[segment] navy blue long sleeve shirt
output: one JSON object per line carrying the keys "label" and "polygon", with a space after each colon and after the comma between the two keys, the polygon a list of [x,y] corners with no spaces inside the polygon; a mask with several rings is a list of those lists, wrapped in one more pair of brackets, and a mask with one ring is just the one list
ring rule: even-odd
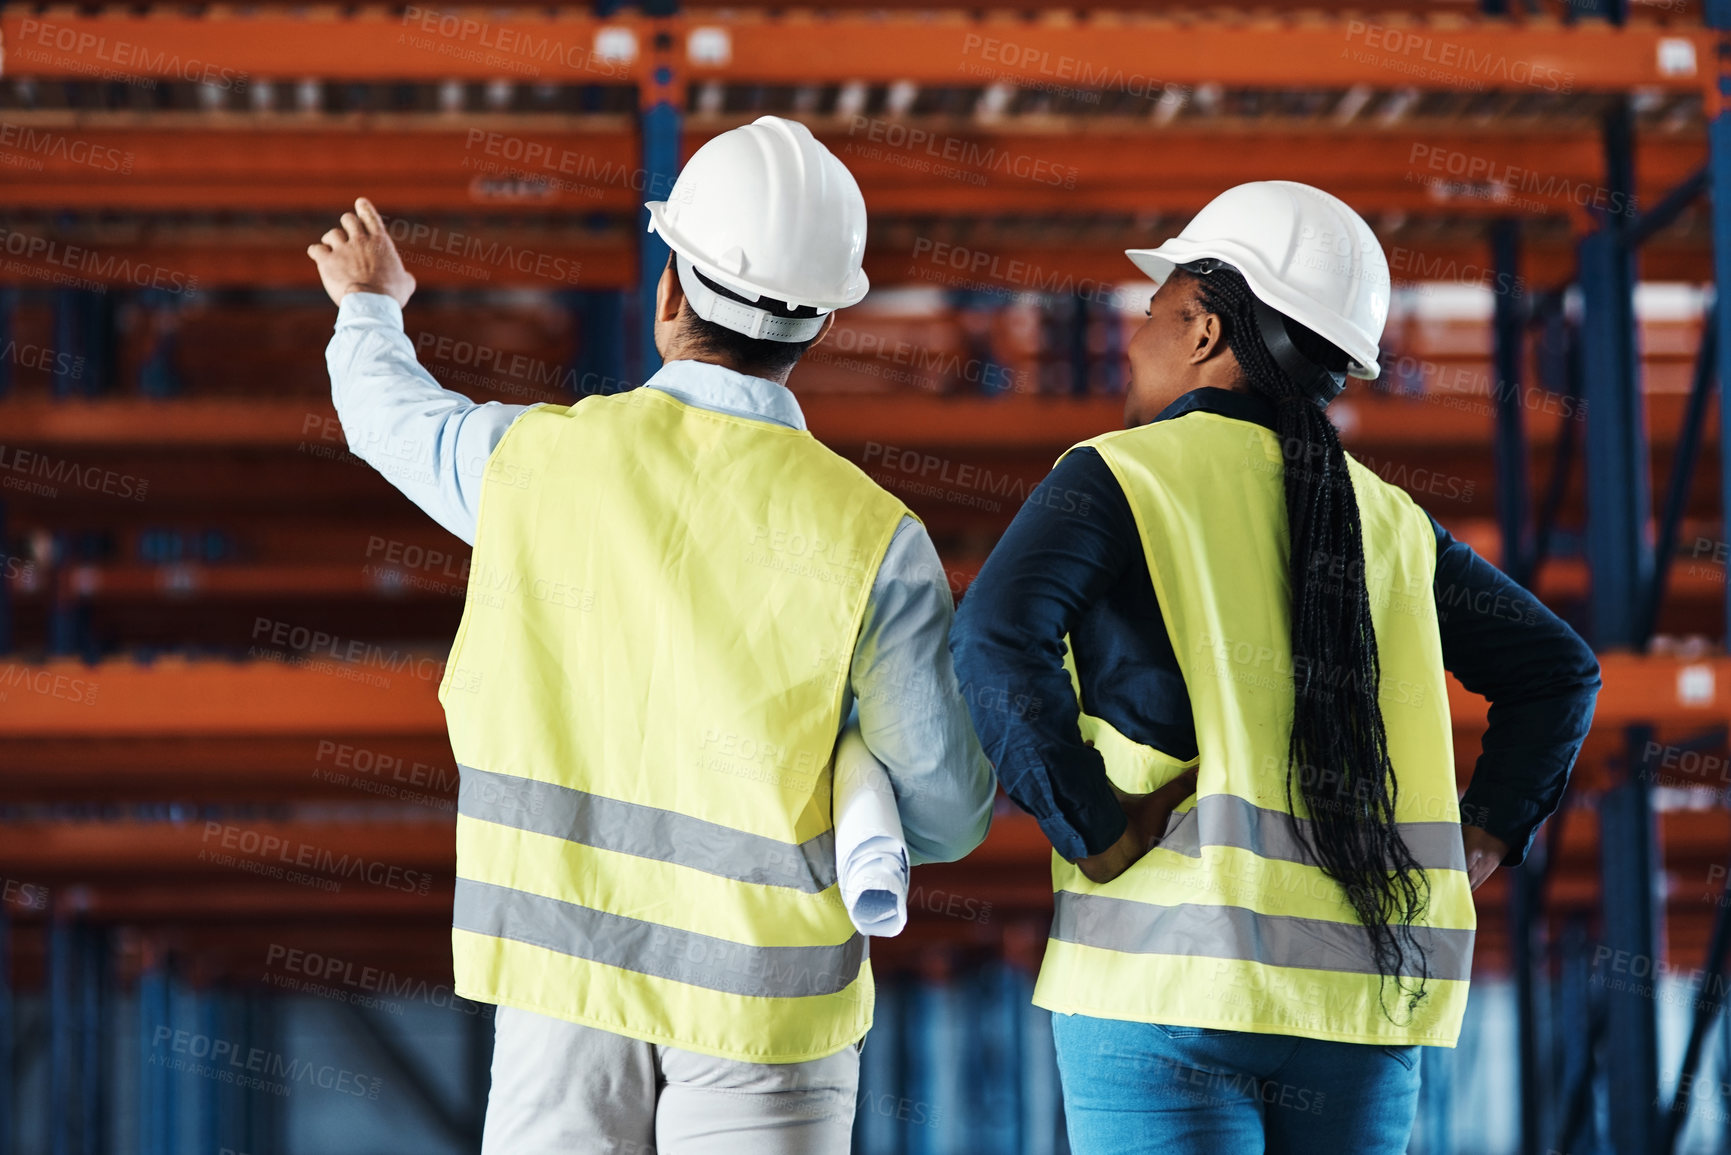
{"label": "navy blue long sleeve shirt", "polygon": [[[1184,761],[1197,756],[1197,744],[1188,693],[1155,594],[1134,517],[1117,479],[1096,451],[1085,448],[1068,454],[1031,494],[963,599],[952,633],[954,663],[978,733],[1008,795],[1036,818],[1057,851],[1070,860],[1101,852],[1122,836],[1127,820],[1108,783],[1102,758],[1080,737],[1078,708],[1109,723],[1126,737]],[[1600,681],[1598,662],[1583,640],[1534,596],[1433,522],[1438,543],[1434,588],[1444,665],[1469,690],[1491,701],[1482,752],[1461,806],[1463,821],[1482,827],[1511,846],[1505,865],[1523,862],[1538,827],[1557,807],[1590,722]],[[1273,409],[1254,395],[1206,388],[1184,395],[1155,419],[1165,421],[1199,409],[1273,428]],[[1082,703],[1063,664],[1065,635],[1073,645]]]}

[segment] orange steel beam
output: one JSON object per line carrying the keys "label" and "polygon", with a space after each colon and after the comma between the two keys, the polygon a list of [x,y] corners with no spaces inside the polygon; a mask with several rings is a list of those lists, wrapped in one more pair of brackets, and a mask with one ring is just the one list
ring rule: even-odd
{"label": "orange steel beam", "polygon": [[[316,637],[288,639],[317,664],[290,666],[273,661],[227,662],[170,658],[146,665],[123,659],[89,665],[65,660],[35,666],[19,661],[0,662],[0,737],[45,739],[87,736],[258,735],[429,734],[442,732],[445,718],[435,695],[443,654],[370,645],[351,649],[350,639]],[[1601,731],[1634,723],[1706,725],[1731,719],[1731,656],[1693,659],[1612,654],[1601,656],[1605,686],[1594,721]],[[1485,701],[1450,682],[1450,701],[1457,728],[1482,727],[1486,711]],[[365,674],[378,674],[374,682],[357,680]]]}
{"label": "orange steel beam", "polygon": [[[52,258],[0,260],[0,283],[45,288],[72,280],[115,287],[312,287],[311,266],[304,254],[308,230],[265,239],[250,229],[214,227],[186,236],[149,233],[119,241],[77,241],[40,225],[0,225],[24,236],[19,245],[56,243]],[[1114,242],[1055,247],[968,245],[934,231],[924,237],[929,244],[916,252],[917,236],[890,248],[875,244],[867,253],[867,268],[874,285],[999,286],[1013,290],[1066,292],[1064,279],[1097,281],[1078,290],[1086,293],[1137,275],[1123,258],[1123,247],[1156,243],[1162,236],[1130,236]],[[576,267],[576,288],[633,288],[636,274],[635,237],[603,234],[592,240],[561,240],[528,230],[516,233],[481,226],[456,230],[562,258]],[[1396,283],[1431,279],[1486,283],[1491,276],[1485,245],[1475,237],[1457,241],[1395,242],[1388,245]],[[429,249],[407,253],[421,287],[558,288],[561,281],[518,273],[511,264],[442,259]],[[1653,280],[1711,282],[1711,248],[1703,244],[1676,245],[1660,238],[1641,254],[1643,274]],[[1548,287],[1572,280],[1577,262],[1572,244],[1534,240],[1527,248],[1524,275],[1533,287]],[[948,260],[971,261],[976,253],[986,262],[980,269],[950,267]]]}
{"label": "orange steel beam", "polygon": [[[1174,17],[1098,11],[1083,19],[1055,10],[1032,22],[1019,13],[759,13],[689,12],[672,24],[690,78],[797,84],[851,80],[977,86],[997,81],[1062,88],[1104,88],[1156,96],[1165,84],[1338,88],[1358,83],[1469,91],[1495,88],[1543,92],[1653,88],[1676,91],[1702,87],[1713,57],[1713,40],[1704,29],[1639,23],[1623,28],[1464,17]],[[633,83],[644,66],[649,21],[637,16],[606,19],[548,8],[532,12],[411,5],[402,10],[270,7],[189,15],[175,9],[10,10],[0,20],[8,74],[40,77],[191,80],[233,87],[262,77],[431,80],[499,77],[562,83]]]}
{"label": "orange steel beam", "polygon": [[[874,286],[919,285],[965,288],[995,288],[1097,297],[1136,274],[1123,255],[1125,247],[1153,245],[1176,233],[1180,219],[1160,229],[1131,226],[1116,235],[1083,235],[1071,240],[1018,239],[971,228],[966,220],[912,224],[897,220],[888,229],[874,221],[864,264]],[[1394,282],[1442,281],[1490,287],[1496,279],[1487,244],[1469,230],[1457,230],[1457,239],[1408,240],[1405,234],[1382,238]],[[1705,283],[1713,280],[1710,245],[1659,237],[1642,249],[1642,273],[1647,279]],[[1523,247],[1522,279],[1534,290],[1566,284],[1576,276],[1577,256],[1574,240],[1566,232],[1527,237]]]}
{"label": "orange steel beam", "polygon": [[879,213],[1194,212],[1226,187],[1255,179],[1291,179],[1327,187],[1362,212],[1500,216],[1557,213],[1584,218],[1587,207],[1619,212],[1656,199],[1704,163],[1705,146],[1698,134],[1642,138],[1638,200],[1629,206],[1603,185],[1602,145],[1593,131],[1546,129],[1521,131],[1401,126],[1375,130],[1207,125],[1160,131],[1125,131],[1114,126],[1067,128],[1049,133],[983,130],[980,126],[906,123],[862,116],[819,134],[857,177],[871,210]]}
{"label": "orange steel beam", "polygon": [[198,15],[168,7],[143,9],[116,6],[85,10],[57,6],[34,11],[10,10],[0,19],[7,75],[82,79],[191,81],[238,89],[265,78],[393,79],[422,80],[509,78],[527,82],[578,84],[633,84],[642,55],[640,18],[600,19],[579,9],[545,7],[529,14],[460,6],[408,5],[396,10],[375,6],[346,9],[323,5],[306,7],[214,8]]}
{"label": "orange steel beam", "polygon": [[[10,445],[210,450],[287,449],[315,443],[339,450],[345,445],[333,409],[323,399],[265,397],[250,399],[226,397],[160,401],[127,398],[101,401],[8,400],[0,403],[0,425]],[[811,393],[800,398],[810,428],[830,445],[878,448],[863,464],[893,449],[975,449],[1058,452],[1081,440],[1121,427],[1123,398],[1103,395],[1080,400],[1021,393],[997,398],[903,392],[872,396]],[[1490,452],[1494,427],[1491,399],[1482,392],[1428,394],[1412,398],[1359,392],[1356,387],[1330,410],[1348,445],[1363,450],[1400,448]],[[1565,419],[1552,397],[1528,390],[1529,443],[1543,449],[1554,442]],[[1646,398],[1654,446],[1663,449],[1674,440],[1685,398],[1655,393]],[[889,365],[914,356],[917,351],[886,347],[881,357]]]}
{"label": "orange steel beam", "polygon": [[10,802],[80,798],[172,799],[193,797],[212,802],[321,798],[412,803],[433,810],[452,810],[459,776],[443,729],[404,733],[336,732],[325,734],[277,734],[79,735],[7,739],[8,773],[0,778],[0,798]]}
{"label": "orange steel beam", "polygon": [[[72,821],[5,824],[0,866],[10,876],[52,881],[67,878],[192,874],[227,881],[248,875],[334,893],[347,890],[422,895],[451,878],[455,857],[454,817],[434,816],[415,822],[313,822],[223,818],[188,822],[106,822]],[[291,871],[337,887],[281,877]]]}
{"label": "orange steel beam", "polygon": [[[389,920],[382,932],[389,936],[400,932],[403,919],[428,919],[444,923],[448,929],[453,888],[449,878],[431,881],[426,894],[369,885],[347,886],[337,892],[267,881],[231,881],[221,878],[200,878],[194,886],[183,876],[170,885],[158,882],[110,880],[82,887],[66,899],[70,907],[89,917],[106,920],[187,922],[205,920],[239,923],[274,921],[303,917],[322,921],[345,917],[367,920]],[[56,890],[49,886],[50,902]]]}
{"label": "orange steel beam", "polygon": [[[1641,656],[1623,653],[1603,653],[1600,657],[1604,685],[1594,717],[1595,735],[1612,734],[1627,725],[1645,722],[1663,725],[1710,726],[1731,721],[1731,657],[1717,656],[1689,659],[1666,656]],[[1484,701],[1450,681],[1450,706],[1458,728],[1465,719],[1481,725],[1486,712]]]}
{"label": "orange steel beam", "polygon": [[1700,28],[1642,24],[1621,28],[1447,16],[1431,18],[1350,16],[1285,19],[1232,14],[1165,16],[1096,12],[1085,19],[1054,10],[1031,22],[1019,13],[993,13],[979,19],[959,13],[823,16],[800,12],[777,17],[745,12],[710,22],[694,12],[686,15],[687,27],[724,27],[732,40],[727,60],[691,60],[690,77],[804,83],[857,79],[969,86],[1001,81],[1050,88],[1100,88],[1156,97],[1165,85],[1218,84],[1259,88],[1343,88],[1357,83],[1464,91],[1492,89],[1543,92],[1626,89],[1645,85],[1678,92],[1703,88],[1713,57],[1713,36]]}
{"label": "orange steel beam", "polygon": [[[398,241],[438,246],[439,255],[461,258],[465,240],[403,215],[432,210],[634,212],[644,198],[638,146],[630,126],[616,118],[574,118],[551,124],[541,118],[476,119],[459,127],[442,116],[378,117],[326,126],[286,117],[193,118],[168,127],[155,117],[91,124],[65,115],[7,114],[6,128],[15,151],[41,167],[10,171],[5,178],[7,204],[17,207],[60,209],[131,208],[145,210],[344,210],[362,192],[381,206]],[[498,238],[486,235],[472,243],[485,246]]]}
{"label": "orange steel beam", "polygon": [[[75,822],[8,824],[0,853],[0,868],[10,877],[40,880],[50,893],[65,880],[91,879],[117,889],[116,899],[134,886],[149,896],[153,879],[183,879],[189,915],[194,913],[205,888],[219,909],[233,909],[235,896],[256,889],[280,892],[278,913],[347,907],[361,913],[428,911],[437,908],[436,891],[447,894],[455,858],[455,839],[450,822],[390,823],[337,823],[211,820],[185,823]],[[1051,849],[1034,821],[1020,814],[995,820],[986,842],[963,862],[931,873],[974,881],[1007,870],[1044,867]],[[1731,818],[1725,811],[1683,809],[1660,813],[1662,845],[1672,864],[1703,865],[1720,861]],[[1567,873],[1587,877],[1594,871],[1598,832],[1595,812],[1585,806],[1569,813],[1558,865]],[[315,887],[301,879],[285,880],[262,868],[277,868],[344,884],[339,887]]]}
{"label": "orange steel beam", "polygon": [[[147,230],[122,237],[68,235],[42,224],[0,224],[0,283],[30,287],[153,288],[176,294],[222,286],[316,286],[317,278],[305,249],[328,225],[263,240],[248,229],[231,242],[222,228],[154,234]],[[457,224],[413,220],[402,248],[405,263],[422,287],[554,288],[623,288],[635,283],[635,250],[622,234]],[[357,194],[352,185],[345,200],[328,201],[331,225]]]}
{"label": "orange steel beam", "polygon": [[224,397],[177,401],[121,399],[106,401],[17,400],[0,403],[8,438],[19,444],[127,447],[140,446],[180,449],[264,448],[291,449],[305,442],[342,450],[345,446],[333,407],[324,399],[267,397],[259,398]]}
{"label": "orange steel beam", "polygon": [[[1596,130],[1552,126],[1519,130],[1426,125],[1339,129],[1232,124],[1127,130],[1120,124],[1047,131],[937,120],[895,121],[862,116],[813,124],[827,144],[850,166],[873,213],[1190,213],[1232,184],[1274,177],[1324,185],[1363,212],[1468,216],[1564,214],[1585,220],[1586,208],[1624,208],[1602,182],[1602,148]],[[637,143],[626,124],[597,125],[582,117],[551,127],[535,118],[479,118],[458,128],[441,116],[381,117],[324,127],[284,117],[189,119],[180,124],[80,122],[61,115],[7,114],[21,153],[42,166],[7,173],[7,202],[20,208],[339,210],[363,191],[391,215],[445,210],[631,212],[645,195]],[[1705,143],[1695,133],[1643,136],[1638,150],[1639,204],[1659,197],[1704,162]],[[407,216],[392,223],[393,236],[435,245],[441,257],[494,242],[492,235],[456,238]],[[712,134],[687,134],[687,154]]]}
{"label": "orange steel beam", "polygon": [[0,662],[0,735],[22,737],[207,734],[252,735],[424,734],[441,732],[445,721],[435,693],[446,655],[441,651],[372,645],[348,638],[330,638],[307,628],[267,619],[257,638],[262,646],[272,644],[281,625],[281,643],[306,656],[305,666],[266,660],[236,662],[166,658],[148,665],[120,659],[88,665],[67,660],[32,666],[16,660]]}

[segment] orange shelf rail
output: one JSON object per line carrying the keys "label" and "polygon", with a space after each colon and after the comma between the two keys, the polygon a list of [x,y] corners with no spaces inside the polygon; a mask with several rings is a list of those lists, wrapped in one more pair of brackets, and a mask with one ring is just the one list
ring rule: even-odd
{"label": "orange shelf rail", "polygon": [[[183,822],[56,822],[7,824],[0,866],[11,877],[28,877],[52,883],[57,879],[117,879],[182,875],[203,876],[227,882],[245,874],[334,893],[380,891],[423,896],[452,877],[455,858],[454,817],[429,816],[416,822],[275,821],[246,818]],[[306,878],[284,878],[292,873]]]}
{"label": "orange shelf rail", "polygon": [[[1698,28],[1639,24],[1621,29],[1475,18],[1457,13],[1430,19],[1360,15],[1285,18],[1240,14],[1169,16],[1095,12],[1085,19],[1051,12],[1032,22],[1018,13],[993,13],[977,19],[958,13],[825,17],[793,12],[779,19],[755,13],[729,15],[729,58],[691,61],[691,75],[796,83],[847,77],[961,85],[994,81],[1052,86],[1142,89],[1206,83],[1252,87],[1340,87],[1357,83],[1468,91],[1511,86],[1558,92],[1654,86],[1668,91],[1700,88],[1712,57],[1712,37]],[[703,18],[688,13],[686,28],[688,49]]]}
{"label": "orange shelf rail", "polygon": [[[1587,206],[1604,207],[1602,144],[1592,123],[1400,122],[1383,125],[1260,125],[1245,121],[1172,126],[1054,121],[1042,132],[1020,119],[1002,124],[924,118],[909,122],[862,116],[811,122],[821,138],[850,166],[873,214],[1193,213],[1225,187],[1275,174],[1328,187],[1362,212],[1477,217],[1554,213],[1586,221]],[[390,216],[442,211],[631,213],[654,192],[646,189],[633,127],[616,117],[586,118],[373,115],[326,125],[291,116],[228,114],[139,121],[134,114],[8,113],[9,125],[44,142],[23,152],[41,166],[6,173],[7,201],[18,208],[248,211],[341,209],[364,191]],[[1706,160],[1705,138],[1695,132],[1643,135],[1637,151],[1638,204],[1652,203]],[[393,234],[455,261],[503,240],[492,232],[458,241],[428,222],[407,218],[392,223]],[[685,153],[742,118],[713,119],[685,136]]]}
{"label": "orange shelf rail", "polygon": [[197,735],[261,735],[418,734],[442,732],[445,718],[435,695],[446,655],[443,650],[398,648],[329,637],[309,629],[271,622],[260,643],[270,644],[277,624],[283,625],[286,644],[301,647],[304,665],[268,660],[232,661],[167,658],[147,664],[124,659],[88,665],[68,660],[32,665],[16,660],[0,661],[0,735],[19,738]]}
{"label": "orange shelf rail", "polygon": [[1703,88],[1714,59],[1711,34],[1697,27],[1644,22],[1621,28],[1466,16],[1170,16],[1095,11],[1084,19],[1055,11],[1034,22],[1012,11],[977,17],[960,12],[818,13],[693,12],[660,23],[634,15],[603,19],[571,10],[505,11],[477,7],[412,5],[397,12],[380,7],[215,9],[201,16],[166,7],[11,10],[0,21],[10,75],[65,78],[190,80],[229,86],[255,78],[410,79],[428,80],[505,78],[572,83],[634,83],[646,66],[648,37],[665,28],[693,78],[796,84],[850,79],[972,86],[995,81],[1069,87],[1147,89],[1199,83],[1328,88],[1361,83],[1463,91],[1506,88],[1551,92],[1652,88],[1675,91]]}
{"label": "orange shelf rail", "polygon": [[493,8],[409,6],[399,9],[371,6],[345,10],[330,6],[214,8],[195,15],[176,8],[115,6],[82,11],[67,7],[8,11],[0,21],[8,75],[71,79],[153,79],[241,87],[261,78],[445,80],[501,77],[580,84],[632,84],[640,74],[649,22],[635,16],[602,21],[582,10],[546,8],[531,13],[509,14]]}
{"label": "orange shelf rail", "polygon": [[[284,637],[304,651],[304,665],[267,660],[231,661],[167,658],[147,664],[124,658],[88,664],[64,659],[35,665],[18,660],[0,662],[0,739],[282,735],[326,736],[348,734],[436,735],[444,732],[444,718],[436,694],[445,652],[360,643],[285,626]],[[1595,734],[1607,739],[1631,723],[1702,727],[1731,721],[1731,656],[1685,657],[1603,654],[1604,685],[1595,720]],[[1457,730],[1475,732],[1484,725],[1486,702],[1450,681],[1450,703]]]}
{"label": "orange shelf rail", "polygon": [[[33,399],[0,400],[0,422],[11,445],[183,449],[294,449],[306,442],[343,449],[341,428],[329,403],[315,398],[223,397],[162,401],[132,398],[93,401]],[[878,446],[882,449],[979,448],[1060,452],[1079,441],[1122,426],[1123,399],[1117,396],[1068,397],[1017,394],[994,398],[907,392],[879,395],[801,394],[800,405],[814,434],[831,445]],[[1349,447],[1371,446],[1490,452],[1494,430],[1493,401],[1483,394],[1438,392],[1408,397],[1366,393],[1348,394],[1331,409]],[[1651,394],[1647,400],[1653,444],[1662,451],[1674,439],[1685,399],[1677,394]],[[1555,408],[1544,413],[1544,395],[1533,390],[1529,404],[1529,441],[1538,450],[1553,445],[1565,420]]]}

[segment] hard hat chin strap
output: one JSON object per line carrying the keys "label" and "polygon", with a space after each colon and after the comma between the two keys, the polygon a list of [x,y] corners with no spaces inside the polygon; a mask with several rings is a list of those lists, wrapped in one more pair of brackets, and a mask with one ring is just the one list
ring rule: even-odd
{"label": "hard hat chin strap", "polygon": [[1261,340],[1280,369],[1305,393],[1315,398],[1319,406],[1325,407],[1341,393],[1345,385],[1347,373],[1331,370],[1307,357],[1290,338],[1280,313],[1253,295],[1252,306]]}
{"label": "hard hat chin strap", "polygon": [[752,338],[787,343],[804,342],[816,337],[823,327],[825,316],[805,317],[784,317],[767,308],[729,298],[716,290],[683,254],[676,254],[677,270],[681,287],[693,312],[701,318]]}

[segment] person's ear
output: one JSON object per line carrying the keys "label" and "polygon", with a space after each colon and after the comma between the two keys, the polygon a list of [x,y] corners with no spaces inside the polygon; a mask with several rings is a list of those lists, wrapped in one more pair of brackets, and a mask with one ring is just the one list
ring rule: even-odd
{"label": "person's ear", "polygon": [[822,343],[833,328],[836,316],[836,310],[825,315],[823,323],[817,335],[812,341],[808,348],[814,348]]}
{"label": "person's ear", "polygon": [[671,255],[658,282],[656,293],[656,321],[671,322],[676,320],[685,301],[685,296],[676,273]]}
{"label": "person's ear", "polygon": [[1202,364],[1226,350],[1224,327],[1218,314],[1201,310],[1191,327],[1192,350],[1188,359],[1190,364]]}

